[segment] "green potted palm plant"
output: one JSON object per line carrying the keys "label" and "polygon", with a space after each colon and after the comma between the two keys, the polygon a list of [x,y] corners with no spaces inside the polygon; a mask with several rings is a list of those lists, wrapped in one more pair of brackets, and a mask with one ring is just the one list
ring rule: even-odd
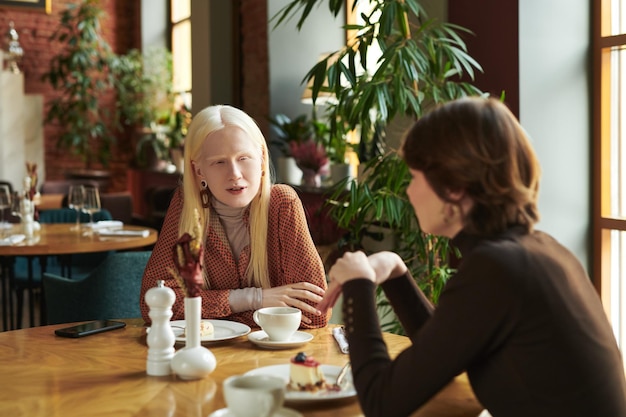
{"label": "green potted palm plant", "polygon": [[113,89],[113,79],[110,69],[111,63],[115,56],[110,47],[101,35],[100,18],[104,14],[97,0],[85,0],[79,4],[71,4],[61,14],[60,24],[50,37],[50,41],[64,45],[62,51],[51,59],[49,69],[43,76],[43,80],[49,82],[51,86],[58,94],[49,104],[44,122],[58,127],[61,131],[57,141],[57,147],[68,150],[82,158],[87,169],[98,163],[106,167],[111,156],[111,148],[115,140],[114,129],[114,116],[102,102]]}
{"label": "green potted palm plant", "polygon": [[[316,64],[302,80],[312,85],[313,101],[322,92],[334,94],[336,102],[327,109],[329,120],[342,120],[345,125],[330,122],[330,134],[335,137],[344,129],[360,131],[359,156],[365,167],[363,177],[356,181],[347,180],[338,185],[329,200],[331,216],[347,233],[340,243],[344,249],[367,249],[367,240],[380,240],[384,234],[392,236],[388,248],[401,254],[420,287],[436,302],[439,293],[451,271],[447,259],[452,250],[446,240],[421,233],[405,192],[409,179],[408,170],[396,151],[386,144],[386,133],[397,118],[416,119],[432,105],[466,95],[477,95],[482,93],[464,79],[473,79],[474,72],[482,69],[468,53],[459,33],[468,32],[461,27],[431,19],[417,0],[389,0],[382,2],[371,2],[369,10],[360,14],[362,23],[346,25],[346,29],[356,33],[347,45]],[[292,0],[273,18],[278,26],[297,14],[297,28],[301,30],[311,11],[321,3],[327,3],[331,14],[337,16],[345,5],[344,1],[326,0]],[[401,328],[393,316],[382,320],[387,331],[401,332]],[[382,295],[378,300],[382,317],[391,313]],[[380,47],[380,56],[375,60],[367,59],[374,51],[374,46]],[[365,1],[353,1],[354,13],[357,6]]]}

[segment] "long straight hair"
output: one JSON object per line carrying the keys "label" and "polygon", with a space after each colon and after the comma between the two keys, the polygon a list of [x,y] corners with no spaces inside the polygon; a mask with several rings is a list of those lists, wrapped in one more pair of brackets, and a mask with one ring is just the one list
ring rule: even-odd
{"label": "long straight hair", "polygon": [[[251,138],[257,147],[262,158],[262,172],[261,181],[258,193],[251,202],[249,214],[250,236],[250,259],[246,273],[248,284],[252,286],[266,288],[270,287],[266,246],[267,242],[269,203],[272,184],[267,146],[265,138],[255,121],[251,117],[241,110],[227,105],[216,105],[207,107],[195,115],[189,127],[185,141],[184,162],[183,189],[184,198],[179,227],[180,237],[186,232],[192,234],[195,221],[195,209],[199,213],[202,232],[202,242],[206,242],[206,235],[211,213],[211,208],[203,208],[199,189],[191,161],[199,159],[204,141],[208,139],[209,135],[228,126],[237,127],[243,130],[247,136]],[[204,275],[207,288],[212,287]]]}

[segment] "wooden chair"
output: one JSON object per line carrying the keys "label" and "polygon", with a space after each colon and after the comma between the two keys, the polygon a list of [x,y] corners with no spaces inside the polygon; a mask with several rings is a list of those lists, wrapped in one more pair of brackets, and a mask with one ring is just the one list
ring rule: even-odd
{"label": "wooden chair", "polygon": [[107,210],[110,212],[113,219],[121,221],[125,224],[133,224],[134,221],[133,216],[133,206],[132,195],[128,192],[117,192],[113,193],[104,193],[100,194],[100,199],[102,208]]}
{"label": "wooden chair", "polygon": [[98,182],[89,180],[81,179],[69,179],[65,180],[49,180],[42,183],[40,190],[41,194],[61,194],[65,195],[69,193],[69,188],[73,185],[80,185],[91,186],[99,188]]}
{"label": "wooden chair", "polygon": [[147,194],[147,198],[149,210],[148,219],[152,227],[160,231],[171,200],[177,187],[167,186],[158,186],[160,187],[155,187],[149,190]]}
{"label": "wooden chair", "polygon": [[49,324],[66,323],[99,319],[134,318],[141,317],[139,306],[140,289],[144,270],[152,251],[130,251],[128,252],[117,252],[110,256],[87,276],[80,280],[72,280],[50,273],[45,273],[43,279],[43,285],[45,297],[45,307]]}

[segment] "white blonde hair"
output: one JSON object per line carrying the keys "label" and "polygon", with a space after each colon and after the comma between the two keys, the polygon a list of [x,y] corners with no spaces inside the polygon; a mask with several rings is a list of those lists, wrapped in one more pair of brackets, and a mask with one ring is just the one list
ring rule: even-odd
{"label": "white blonde hair", "polygon": [[202,234],[201,241],[206,242],[206,232],[211,212],[211,208],[203,208],[199,189],[196,180],[192,162],[199,159],[202,149],[202,145],[209,135],[228,126],[237,127],[244,131],[260,149],[262,158],[261,166],[263,173],[258,193],[251,202],[249,215],[250,233],[250,260],[246,273],[249,285],[265,288],[270,287],[266,246],[267,239],[269,204],[272,184],[269,158],[266,140],[254,119],[241,110],[227,105],[214,105],[205,108],[194,116],[185,139],[183,189],[184,200],[179,227],[180,237],[186,232],[193,235],[195,217],[194,213],[195,209],[199,211]]}

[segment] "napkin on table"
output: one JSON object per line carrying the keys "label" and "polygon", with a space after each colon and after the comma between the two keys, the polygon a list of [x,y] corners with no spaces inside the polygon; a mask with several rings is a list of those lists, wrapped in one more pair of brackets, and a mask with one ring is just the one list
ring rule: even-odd
{"label": "napkin on table", "polygon": [[12,235],[2,239],[0,239],[0,246],[8,246],[16,244],[21,242],[25,239],[25,235],[23,234],[15,234],[17,235]]}
{"label": "napkin on table", "polygon": [[146,229],[140,230],[131,230],[109,229],[101,229],[97,230],[98,236],[108,237],[149,237],[150,231]]}
{"label": "napkin on table", "polygon": [[86,227],[90,227],[94,230],[99,230],[106,229],[110,230],[121,229],[123,228],[123,222],[122,222],[118,220],[102,220],[104,221],[99,221],[89,225]]}
{"label": "napkin on table", "polygon": [[344,328],[342,327],[337,327],[332,329],[333,336],[335,339],[341,352],[345,354],[349,354],[349,348],[346,336],[345,335]]}

